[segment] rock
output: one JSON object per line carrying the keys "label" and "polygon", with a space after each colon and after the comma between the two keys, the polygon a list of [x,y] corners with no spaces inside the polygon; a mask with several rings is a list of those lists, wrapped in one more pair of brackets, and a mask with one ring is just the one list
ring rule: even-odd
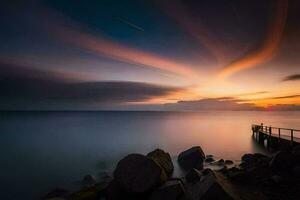
{"label": "rock", "polygon": [[130,154],[118,162],[117,166],[114,172],[114,178],[118,184],[128,192],[131,193],[142,193],[147,191],[151,189],[156,185],[165,180],[161,180],[162,169],[156,162],[149,158],[143,155],[137,154]]}
{"label": "rock", "polygon": [[220,159],[216,161],[212,164],[215,164],[219,166],[225,165],[223,164],[225,163],[224,159]]}
{"label": "rock", "polygon": [[201,172],[203,175],[214,174],[213,170],[209,168],[207,168],[201,171]]}
{"label": "rock", "polygon": [[252,154],[244,154],[241,159],[243,163],[244,162],[257,162],[258,160],[265,159],[269,158],[269,157],[263,154],[259,153],[256,153]]}
{"label": "rock", "polygon": [[209,157],[205,159],[205,162],[210,163],[214,162],[215,161],[214,158],[210,157]]}
{"label": "rock", "polygon": [[165,199],[172,200],[177,200],[181,198],[184,195],[185,191],[183,186],[181,182],[180,181],[172,180],[173,181],[168,181],[166,182],[160,187],[153,191],[153,192],[150,196],[149,200],[167,200]]}
{"label": "rock", "polygon": [[200,146],[196,146],[180,153],[178,157],[178,162],[180,166],[181,167],[185,170],[187,171],[192,169],[194,168],[198,169],[202,169],[203,167],[203,162],[205,158],[205,155],[203,151]]}
{"label": "rock", "polygon": [[87,185],[92,185],[96,183],[96,181],[95,177],[94,177],[91,175],[85,175],[81,182],[82,184],[86,186]]}
{"label": "rock", "polygon": [[165,152],[164,151],[160,149],[157,149],[147,154],[147,158],[148,157],[152,159],[163,169],[167,176],[168,177],[170,177],[172,175],[174,168],[171,158],[170,154]]}
{"label": "rock", "polygon": [[201,178],[201,171],[200,173],[197,169],[193,169],[191,170],[186,174],[185,179],[187,182],[193,183],[199,181]]}
{"label": "rock", "polygon": [[254,153],[256,154],[244,154],[241,159],[242,160],[242,164],[241,162],[240,167],[244,168],[245,169],[249,169],[254,168],[259,166],[262,167],[269,166],[270,157],[269,159],[269,157],[259,153]]}
{"label": "rock", "polygon": [[287,151],[278,151],[273,157],[269,164],[269,165],[273,171],[278,172],[284,173],[288,173],[291,169],[294,163],[294,158],[293,154]]}
{"label": "rock", "polygon": [[280,176],[278,175],[274,175],[270,177],[270,179],[273,183],[278,184],[282,182],[283,180],[284,179]]}
{"label": "rock", "polygon": [[292,171],[293,177],[299,179],[300,177],[300,166],[295,166]]}
{"label": "rock", "polygon": [[293,150],[293,152],[295,163],[294,164],[296,165],[300,165],[300,145],[296,146]]}
{"label": "rock", "polygon": [[105,195],[106,199],[111,200],[128,199],[130,199],[128,194],[124,190],[115,180],[112,180],[105,189]]}
{"label": "rock", "polygon": [[85,187],[78,191],[70,195],[69,200],[97,200],[102,197],[104,196],[104,192],[108,184],[106,183],[100,183],[102,184],[97,184],[93,186],[89,187]]}
{"label": "rock", "polygon": [[228,167],[226,165],[222,167],[219,171],[223,173],[227,173]]}
{"label": "rock", "polygon": [[224,164],[225,162],[225,165],[231,165],[235,163],[231,160],[225,160]]}
{"label": "rock", "polygon": [[208,171],[208,174],[204,176],[201,180],[194,184],[187,184],[186,187],[187,198],[193,200],[200,200],[198,199],[205,200],[231,200],[233,199],[230,194],[226,191],[221,183],[212,171]]}
{"label": "rock", "polygon": [[57,197],[67,197],[69,195],[69,191],[65,190],[67,189],[59,188],[55,188],[55,189],[51,191],[41,199],[48,199],[46,200],[51,199]]}

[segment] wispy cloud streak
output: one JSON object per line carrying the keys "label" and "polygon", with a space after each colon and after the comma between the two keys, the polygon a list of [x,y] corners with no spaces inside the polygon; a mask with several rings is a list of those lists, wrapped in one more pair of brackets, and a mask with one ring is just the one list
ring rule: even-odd
{"label": "wispy cloud streak", "polygon": [[260,49],[256,52],[247,55],[233,62],[227,66],[221,71],[220,75],[225,78],[233,74],[245,69],[252,68],[269,60],[273,58],[278,48],[279,44],[281,40],[285,25],[288,11],[288,0],[278,0],[275,8],[274,15],[270,24],[267,36]]}
{"label": "wispy cloud streak", "polygon": [[142,50],[129,47],[108,39],[100,36],[96,36],[82,31],[71,28],[61,26],[54,28],[55,32],[63,41],[78,47],[97,54],[103,55],[112,59],[128,63],[157,69],[172,73],[180,76],[188,80],[195,80],[200,77],[198,77],[198,72],[192,69],[192,67],[163,57],[154,53],[146,52]]}
{"label": "wispy cloud streak", "polygon": [[172,18],[188,32],[194,38],[202,45],[206,47],[210,52],[217,60],[219,63],[223,63],[225,59],[226,59],[222,48],[223,44],[221,40],[218,37],[208,30],[208,28],[201,23],[201,21],[195,19],[191,14],[183,3],[179,1],[173,1],[171,2],[173,3],[160,1],[159,3],[166,13]]}
{"label": "wispy cloud streak", "polygon": [[300,80],[300,74],[295,74],[293,75],[291,75],[286,77],[281,81],[295,81]]}

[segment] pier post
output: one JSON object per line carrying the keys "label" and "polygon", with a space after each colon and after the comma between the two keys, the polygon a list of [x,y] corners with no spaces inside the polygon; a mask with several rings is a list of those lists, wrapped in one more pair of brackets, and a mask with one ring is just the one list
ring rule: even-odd
{"label": "pier post", "polygon": [[293,140],[294,142],[293,133],[293,129],[291,129],[291,146],[293,146]]}
{"label": "pier post", "polygon": [[281,129],[279,127],[278,132],[278,143],[280,143],[281,133]]}

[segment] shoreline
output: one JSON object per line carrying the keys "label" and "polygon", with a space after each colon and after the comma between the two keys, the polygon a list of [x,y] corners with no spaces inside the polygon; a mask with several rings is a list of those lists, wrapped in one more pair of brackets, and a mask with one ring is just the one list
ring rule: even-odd
{"label": "shoreline", "polygon": [[278,151],[271,156],[258,153],[242,155],[240,164],[229,160],[220,159],[216,160],[213,155],[205,155],[200,146],[195,146],[180,153],[177,158],[178,165],[182,170],[182,176],[173,177],[174,167],[170,154],[160,149],[156,149],[146,155],[138,154],[129,154],[119,161],[113,173],[113,177],[107,176],[102,180],[98,181],[91,175],[87,175],[81,180],[82,187],[80,190],[71,192],[61,188],[57,188],[45,195],[42,199],[47,200],[89,200],[106,199],[110,200],[127,199],[146,199],[153,200],[168,199],[172,200],[221,199],[295,199],[300,198],[300,192],[296,192],[300,187],[300,146],[288,150]]}

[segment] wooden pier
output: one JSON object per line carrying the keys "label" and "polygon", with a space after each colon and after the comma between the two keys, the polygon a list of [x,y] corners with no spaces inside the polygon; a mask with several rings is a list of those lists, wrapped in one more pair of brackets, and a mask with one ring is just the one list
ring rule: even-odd
{"label": "wooden pier", "polygon": [[291,148],[297,145],[300,145],[300,130],[287,128],[283,128],[268,126],[253,124],[252,127],[253,136],[257,142],[269,148],[276,149],[286,149]]}

